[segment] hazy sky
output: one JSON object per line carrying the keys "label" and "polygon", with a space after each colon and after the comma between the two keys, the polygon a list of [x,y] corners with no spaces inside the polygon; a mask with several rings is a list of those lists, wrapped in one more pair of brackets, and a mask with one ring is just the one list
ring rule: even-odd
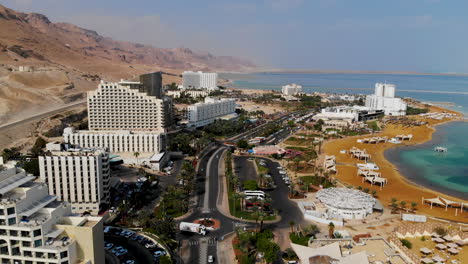
{"label": "hazy sky", "polygon": [[213,0],[168,0],[164,1],[152,0],[0,0],[2,4],[14,9],[42,13],[48,16],[54,22],[60,21],[73,23],[83,27],[96,30],[103,35],[118,39],[151,44],[158,47],[186,47],[219,55],[233,55],[251,59],[259,65],[272,68],[313,69],[453,72],[468,72],[468,0],[239,0],[235,1]]}

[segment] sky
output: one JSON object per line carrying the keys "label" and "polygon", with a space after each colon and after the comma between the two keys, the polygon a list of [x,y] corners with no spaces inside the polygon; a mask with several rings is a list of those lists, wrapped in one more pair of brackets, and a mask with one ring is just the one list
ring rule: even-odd
{"label": "sky", "polygon": [[300,69],[386,71],[449,72],[468,73],[468,1],[464,0],[239,0],[235,1],[215,0],[131,0],[0,0],[1,4],[19,11],[43,13],[54,22],[68,22],[86,28],[95,30],[102,35],[121,40],[143,43],[165,48],[187,47],[197,51],[205,51],[217,55],[231,55],[249,59],[261,67],[273,69]]}

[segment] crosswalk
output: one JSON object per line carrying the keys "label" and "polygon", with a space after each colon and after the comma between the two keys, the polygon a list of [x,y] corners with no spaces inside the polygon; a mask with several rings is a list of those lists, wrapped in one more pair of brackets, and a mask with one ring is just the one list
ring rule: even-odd
{"label": "crosswalk", "polygon": [[209,213],[217,211],[217,208],[199,208],[199,210],[203,213]]}
{"label": "crosswalk", "polygon": [[188,245],[191,247],[197,247],[201,245],[214,246],[216,246],[218,241],[217,240],[216,238],[203,238],[199,240],[190,240],[188,241]]}

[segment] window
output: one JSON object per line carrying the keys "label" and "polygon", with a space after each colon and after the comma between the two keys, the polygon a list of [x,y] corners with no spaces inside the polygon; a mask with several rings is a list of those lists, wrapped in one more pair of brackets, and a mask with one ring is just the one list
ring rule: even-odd
{"label": "window", "polygon": [[42,240],[40,239],[36,240],[34,242],[34,247],[38,247],[42,246]]}
{"label": "window", "polygon": [[41,234],[41,230],[39,229],[35,230],[33,232],[34,237],[42,235]]}
{"label": "window", "polygon": [[9,208],[7,208],[7,214],[10,215],[15,213],[15,208],[13,207]]}
{"label": "window", "polygon": [[21,236],[24,237],[30,237],[30,232],[28,231],[21,231]]}
{"label": "window", "polygon": [[16,218],[9,218],[8,220],[8,224],[11,225],[17,224],[16,223]]}
{"label": "window", "polygon": [[68,252],[66,251],[62,251],[64,252],[60,252],[60,258],[63,258],[68,257]]}
{"label": "window", "polygon": [[31,246],[31,242],[27,241],[22,241],[22,246],[25,247],[30,247]]}

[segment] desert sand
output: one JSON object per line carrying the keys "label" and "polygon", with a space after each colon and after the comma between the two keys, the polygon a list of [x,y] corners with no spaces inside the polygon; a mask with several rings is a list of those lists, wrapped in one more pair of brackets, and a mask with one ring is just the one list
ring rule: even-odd
{"label": "desert sand", "polygon": [[[384,151],[397,145],[391,143],[371,144],[356,143],[357,139],[368,137],[368,135],[352,137],[330,141],[323,145],[325,155],[336,155],[338,173],[334,176],[341,182],[348,185],[359,186],[377,191],[377,198],[381,201],[384,206],[388,206],[391,202],[392,197],[398,199],[398,203],[405,200],[409,209],[412,202],[417,202],[417,213],[459,222],[468,223],[468,213],[466,212],[455,216],[455,208],[448,208],[447,212],[444,208],[433,207],[431,210],[430,205],[422,204],[422,197],[427,198],[434,198],[438,196],[444,197],[451,200],[463,202],[468,202],[413,184],[401,175],[395,166],[385,159],[384,155]],[[380,191],[380,186],[367,183],[362,183],[362,177],[357,175],[357,170],[356,163],[363,163],[364,161],[353,158],[350,154],[341,154],[339,150],[349,150],[354,146],[361,149],[366,149],[368,153],[372,155],[372,161],[376,163],[379,167],[383,177],[388,179],[389,183]],[[407,145],[420,144],[431,140],[436,125],[443,123],[453,121],[449,119],[439,120],[433,120],[425,119],[429,125],[419,126],[406,126],[389,124],[379,133],[375,136],[386,136],[390,138],[400,134],[413,134],[412,141],[404,141],[401,145]],[[436,107],[431,107],[431,111],[449,111]],[[418,120],[422,117],[416,117]]]}

